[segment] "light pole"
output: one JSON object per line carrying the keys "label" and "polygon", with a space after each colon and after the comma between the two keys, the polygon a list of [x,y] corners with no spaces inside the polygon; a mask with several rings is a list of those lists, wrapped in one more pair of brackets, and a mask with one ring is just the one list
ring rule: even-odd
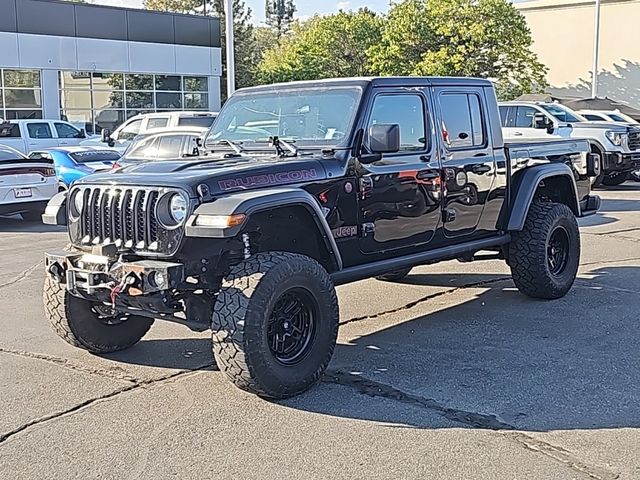
{"label": "light pole", "polygon": [[598,83],[599,53],[600,31],[600,20],[601,0],[595,0],[595,17],[594,40],[593,65],[592,78],[592,89],[591,94],[592,98],[597,98]]}
{"label": "light pole", "polygon": [[225,17],[226,21],[226,47],[227,69],[227,98],[235,92],[235,63],[234,40],[234,25],[233,4],[233,0],[225,0],[226,9],[226,13]]}

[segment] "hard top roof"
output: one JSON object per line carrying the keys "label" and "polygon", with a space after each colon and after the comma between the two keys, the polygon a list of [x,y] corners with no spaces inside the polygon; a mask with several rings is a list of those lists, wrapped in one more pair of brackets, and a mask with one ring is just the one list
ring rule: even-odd
{"label": "hard top roof", "polygon": [[479,78],[465,77],[431,77],[405,76],[403,77],[365,77],[339,78],[299,81],[257,86],[240,89],[238,93],[247,93],[277,89],[284,89],[307,88],[332,86],[339,87],[347,87],[352,86],[364,88],[368,86],[379,87],[395,87],[436,86],[462,86],[489,87],[493,84],[488,80]]}

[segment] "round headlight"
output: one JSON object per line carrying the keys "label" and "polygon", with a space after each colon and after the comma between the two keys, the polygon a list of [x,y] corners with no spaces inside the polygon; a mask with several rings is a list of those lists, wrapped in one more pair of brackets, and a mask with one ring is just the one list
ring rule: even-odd
{"label": "round headlight", "polygon": [[186,198],[181,194],[174,194],[171,198],[169,202],[169,211],[172,218],[175,222],[179,224],[183,222],[187,214],[188,202]]}

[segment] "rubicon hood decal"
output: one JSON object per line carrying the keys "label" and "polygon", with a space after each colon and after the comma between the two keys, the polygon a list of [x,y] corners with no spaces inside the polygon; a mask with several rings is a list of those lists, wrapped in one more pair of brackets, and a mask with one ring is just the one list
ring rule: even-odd
{"label": "rubicon hood decal", "polygon": [[288,171],[271,174],[258,175],[226,179],[218,181],[219,190],[225,191],[262,186],[278,185],[302,181],[315,180],[321,177],[317,173],[316,168],[309,169]]}

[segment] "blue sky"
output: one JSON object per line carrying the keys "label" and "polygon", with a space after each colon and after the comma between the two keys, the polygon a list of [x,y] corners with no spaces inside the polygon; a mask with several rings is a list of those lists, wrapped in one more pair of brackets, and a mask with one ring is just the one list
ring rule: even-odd
{"label": "blue sky", "polygon": [[[348,10],[355,9],[365,6],[377,11],[387,11],[390,0],[296,0],[295,2],[298,9],[298,16],[304,19],[317,13],[331,13],[336,12],[340,9]],[[141,8],[143,0],[89,0],[89,3],[126,7]],[[264,0],[246,0],[247,5],[251,7],[254,13],[254,22],[258,23],[264,21]]]}

